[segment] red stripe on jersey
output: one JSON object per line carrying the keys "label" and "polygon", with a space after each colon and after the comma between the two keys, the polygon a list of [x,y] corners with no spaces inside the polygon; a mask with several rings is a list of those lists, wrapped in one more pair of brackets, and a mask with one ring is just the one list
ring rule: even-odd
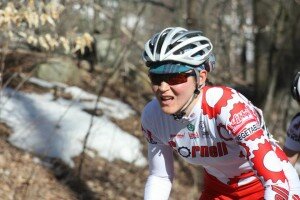
{"label": "red stripe on jersey", "polygon": [[293,195],[292,198],[294,200],[300,200],[300,196],[298,195]]}
{"label": "red stripe on jersey", "polygon": [[256,139],[258,139],[262,137],[264,133],[262,129],[259,130],[251,135],[245,140],[249,141],[247,140],[254,141]]}
{"label": "red stripe on jersey", "polygon": [[278,199],[282,200],[280,199],[285,200],[287,200],[289,195],[289,192],[284,188],[272,185],[272,190],[278,194],[275,195],[275,199],[278,200],[276,199],[280,200]]}

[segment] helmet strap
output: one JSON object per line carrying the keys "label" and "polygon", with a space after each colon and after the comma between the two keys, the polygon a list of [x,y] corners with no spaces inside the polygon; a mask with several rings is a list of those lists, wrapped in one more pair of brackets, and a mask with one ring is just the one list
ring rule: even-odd
{"label": "helmet strap", "polygon": [[197,96],[200,94],[200,89],[205,85],[203,84],[199,84],[200,77],[199,76],[199,71],[197,69],[193,69],[196,75],[196,86],[192,96],[190,98],[186,103],[176,114],[172,114],[172,116],[173,116],[175,120],[179,120],[183,118],[186,114],[186,110]]}

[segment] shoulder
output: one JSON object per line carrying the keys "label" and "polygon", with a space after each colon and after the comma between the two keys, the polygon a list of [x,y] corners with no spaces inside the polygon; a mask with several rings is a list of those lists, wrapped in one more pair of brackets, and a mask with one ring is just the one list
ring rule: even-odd
{"label": "shoulder", "polygon": [[159,103],[156,98],[147,103],[142,112],[141,118],[142,124],[148,123],[152,123],[150,122],[154,120],[152,119],[158,118],[156,117],[163,114],[163,113],[159,104]]}
{"label": "shoulder", "polygon": [[234,98],[234,96],[242,96],[241,94],[234,89],[229,87],[223,86],[207,86],[203,88],[203,97],[208,100],[208,103],[212,101],[217,101],[217,102],[222,99],[227,100]]}
{"label": "shoulder", "polygon": [[161,126],[159,122],[161,122],[161,119],[163,119],[165,114],[162,112],[161,108],[157,99],[154,99],[147,104],[146,105],[142,113],[141,120],[141,125],[142,131],[147,140],[150,144],[162,144],[161,139],[161,135],[159,135],[159,133],[163,133],[164,126]]}
{"label": "shoulder", "polygon": [[293,129],[295,133],[296,132],[300,132],[300,112],[298,113],[293,117],[289,126],[290,131],[292,129]]}
{"label": "shoulder", "polygon": [[300,121],[300,112],[298,113],[293,117],[291,121]]}
{"label": "shoulder", "polygon": [[232,115],[234,113],[238,113],[242,111],[247,108],[254,108],[251,102],[245,97],[237,91],[234,89],[229,87],[223,86],[215,86],[211,87],[204,87],[203,89],[202,106],[203,112],[204,114],[208,114],[209,118],[216,118],[217,116],[221,117],[220,116],[222,112],[222,116]]}
{"label": "shoulder", "polygon": [[241,102],[250,103],[250,101],[245,97],[234,89],[229,87],[223,86],[217,86],[209,87],[209,86],[203,88],[203,99],[202,103],[203,105],[207,105],[212,108],[217,107],[215,108],[222,107],[226,107],[231,102]]}
{"label": "shoulder", "polygon": [[152,100],[146,104],[142,112],[142,118],[145,117],[153,115],[156,113],[161,112],[161,109],[159,103],[156,98]]}

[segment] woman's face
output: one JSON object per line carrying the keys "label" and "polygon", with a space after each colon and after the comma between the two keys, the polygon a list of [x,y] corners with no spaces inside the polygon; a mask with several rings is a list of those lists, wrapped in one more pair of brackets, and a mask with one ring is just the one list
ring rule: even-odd
{"label": "woman's face", "polygon": [[167,83],[163,81],[158,85],[153,85],[152,83],[152,89],[156,97],[159,102],[162,109],[164,113],[169,114],[173,114],[179,111],[187,102],[191,97],[192,96],[196,86],[196,81],[194,76],[190,76],[187,78],[187,82],[175,85],[170,85]]}

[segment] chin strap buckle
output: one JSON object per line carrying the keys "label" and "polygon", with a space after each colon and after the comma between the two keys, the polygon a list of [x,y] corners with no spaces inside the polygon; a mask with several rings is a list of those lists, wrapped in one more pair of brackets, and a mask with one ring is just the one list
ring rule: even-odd
{"label": "chin strap buckle", "polygon": [[197,87],[194,92],[195,95],[199,95],[200,93],[200,91]]}
{"label": "chin strap buckle", "polygon": [[183,116],[187,113],[183,112],[181,112],[177,114],[172,114],[172,115],[174,118],[174,120],[179,120],[183,118]]}

